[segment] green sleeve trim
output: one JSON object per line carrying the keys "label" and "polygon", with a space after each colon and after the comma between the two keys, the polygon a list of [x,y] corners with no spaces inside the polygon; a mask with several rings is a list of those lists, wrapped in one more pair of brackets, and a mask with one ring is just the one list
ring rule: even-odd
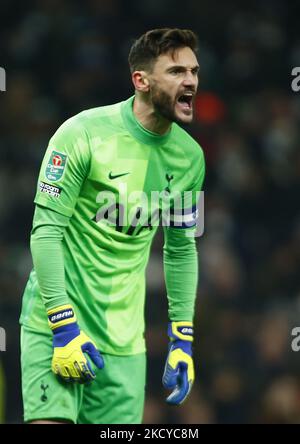
{"label": "green sleeve trim", "polygon": [[56,202],[53,202],[47,198],[43,198],[42,196],[38,196],[34,199],[34,203],[53,210],[54,211],[69,218],[71,217],[74,211],[74,209],[62,205],[58,206]]}

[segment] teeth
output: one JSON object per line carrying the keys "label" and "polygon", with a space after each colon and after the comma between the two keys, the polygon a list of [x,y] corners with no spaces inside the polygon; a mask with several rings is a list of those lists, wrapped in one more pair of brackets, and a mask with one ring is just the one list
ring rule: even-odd
{"label": "teeth", "polygon": [[180,97],[179,95],[179,99],[181,97],[190,97],[188,98],[193,97],[193,93],[187,92],[189,93],[183,93]]}
{"label": "teeth", "polygon": [[179,103],[184,103],[188,106],[191,107],[192,105],[193,93],[191,92],[186,92],[188,93],[184,93],[177,99]]}

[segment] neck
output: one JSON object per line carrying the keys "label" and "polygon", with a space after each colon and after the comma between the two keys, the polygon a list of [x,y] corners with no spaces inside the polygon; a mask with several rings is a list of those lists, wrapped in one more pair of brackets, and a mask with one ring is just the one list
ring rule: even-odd
{"label": "neck", "polygon": [[169,132],[172,124],[170,121],[158,115],[155,111],[153,105],[150,100],[146,98],[141,96],[140,94],[136,94],[133,105],[133,112],[136,118],[144,128],[156,134],[163,135]]}

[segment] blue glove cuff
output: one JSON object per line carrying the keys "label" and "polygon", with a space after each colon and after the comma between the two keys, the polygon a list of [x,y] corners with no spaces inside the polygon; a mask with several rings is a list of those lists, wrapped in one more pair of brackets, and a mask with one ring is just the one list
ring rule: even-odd
{"label": "blue glove cuff", "polygon": [[53,346],[56,347],[63,347],[80,334],[80,330],[78,325],[76,321],[73,323],[69,324],[59,327],[54,330],[53,331]]}

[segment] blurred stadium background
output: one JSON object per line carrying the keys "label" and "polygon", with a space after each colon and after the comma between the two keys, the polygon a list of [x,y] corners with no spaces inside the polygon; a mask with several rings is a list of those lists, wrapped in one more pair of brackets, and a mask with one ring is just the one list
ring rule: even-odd
{"label": "blurred stadium background", "polygon": [[157,235],[148,269],[147,321],[148,365],[145,423],[300,423],[300,354],[291,351],[291,329],[300,324],[300,215],[299,206],[300,184],[300,95],[291,90],[291,69],[300,65],[299,2],[278,0],[241,1],[191,0],[89,0],[83,1],[52,0],[30,1],[2,0],[0,7],[0,64],[7,72],[7,91],[0,93],[0,229],[0,325],[7,331],[7,351],[0,354],[0,414],[2,423],[22,423],[19,357],[18,319],[22,294],[31,266],[29,239],[33,210],[33,199],[40,163],[49,138],[64,120],[84,109],[121,101],[133,93],[126,59],[132,39],[149,29],[166,26],[190,27],[199,34],[201,75],[195,122],[189,130],[203,147],[208,161],[205,185],[205,234],[198,241],[200,279],[197,304],[195,354],[197,381],[189,399],[181,408],[168,408],[164,402],[165,394],[161,382],[167,344],[166,330],[167,308],[162,269],[162,234]]}

